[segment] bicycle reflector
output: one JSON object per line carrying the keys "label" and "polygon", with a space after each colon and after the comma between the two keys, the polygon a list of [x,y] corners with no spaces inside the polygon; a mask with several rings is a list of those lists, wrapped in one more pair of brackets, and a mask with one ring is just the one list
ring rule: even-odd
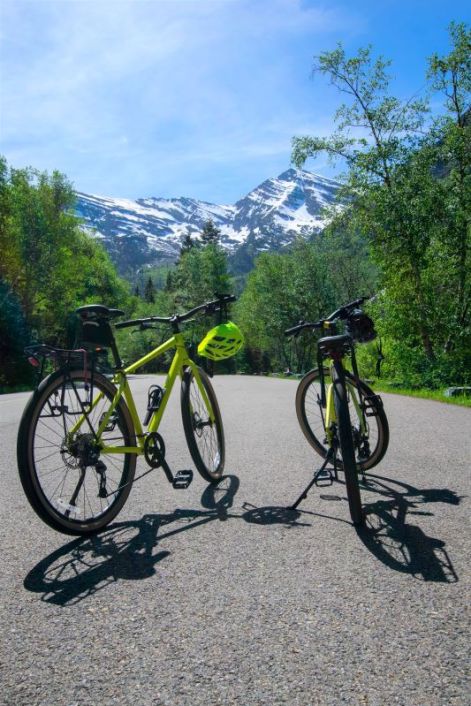
{"label": "bicycle reflector", "polygon": [[217,326],[210,330],[198,346],[198,355],[217,361],[232,357],[240,350],[244,343],[244,337],[238,326],[232,322],[228,321]]}
{"label": "bicycle reflector", "polygon": [[374,323],[372,319],[360,309],[355,309],[348,317],[346,324],[346,330],[353,340],[359,343],[365,343],[374,340],[377,335],[374,327]]}

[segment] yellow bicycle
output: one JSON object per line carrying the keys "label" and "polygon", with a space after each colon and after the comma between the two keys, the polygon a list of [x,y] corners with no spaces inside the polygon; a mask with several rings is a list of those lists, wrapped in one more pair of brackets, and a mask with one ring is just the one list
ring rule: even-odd
{"label": "yellow bicycle", "polygon": [[[208,482],[216,482],[222,475],[225,457],[224,432],[219,406],[208,375],[190,358],[180,326],[198,313],[218,315],[221,323],[210,331],[197,351],[213,359],[221,359],[236,354],[244,340],[237,326],[231,322],[224,323],[229,303],[236,299],[233,295],[224,295],[182,314],[166,317],[153,316],[116,323],[115,328],[133,327],[143,331],[162,323],[171,326],[173,336],[134,363],[125,367],[118,352],[111,321],[125,312],[100,305],[89,305],[78,308],[81,324],[80,347],[68,351],[40,344],[27,348],[31,363],[43,366],[45,361],[52,359],[57,369],[42,380],[25,408],[18,433],[17,455],[20,478],[29,502],[41,519],[56,530],[75,535],[90,534],[103,529],[123,507],[134,481],[137,457],[143,455],[149,467],[141,476],[160,466],[176,490],[188,487],[193,477],[192,470],[182,470],[173,474],[165,458],[165,443],[158,430],[176,379],[181,378],[181,410],[185,435],[190,453],[198,471]],[[152,385],[149,390],[146,416],[141,424],[127,376],[173,348],[175,352],[164,385]],[[100,357],[105,349],[110,349],[114,359],[113,374],[106,376],[100,369]]]}

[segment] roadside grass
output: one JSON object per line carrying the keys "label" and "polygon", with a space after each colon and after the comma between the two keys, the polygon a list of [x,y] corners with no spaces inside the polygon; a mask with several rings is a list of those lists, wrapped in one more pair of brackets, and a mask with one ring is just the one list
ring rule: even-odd
{"label": "roadside grass", "polygon": [[34,389],[32,385],[19,385],[15,386],[0,386],[0,395],[20,392],[24,392],[31,391]]}
{"label": "roadside grass", "polygon": [[[364,379],[375,391],[406,396],[421,398],[459,406],[471,407],[471,397],[464,395],[449,397],[445,396],[444,390],[416,389],[403,386],[393,381],[387,380],[376,380]],[[298,381],[304,376],[295,374],[287,375],[284,373],[270,375],[273,377]]]}
{"label": "roadside grass", "polygon": [[396,394],[433,400],[448,404],[457,405],[467,407],[471,407],[471,397],[464,395],[460,395],[452,397],[445,396],[444,390],[415,389],[399,386],[394,382],[385,380],[373,380],[370,385],[377,391],[392,394]]}

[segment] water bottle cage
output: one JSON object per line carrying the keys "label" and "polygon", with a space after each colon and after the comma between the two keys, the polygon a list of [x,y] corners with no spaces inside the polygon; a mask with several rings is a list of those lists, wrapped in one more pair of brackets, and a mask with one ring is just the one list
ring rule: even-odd
{"label": "water bottle cage", "polygon": [[153,413],[159,409],[162,399],[164,395],[165,391],[161,386],[157,385],[152,385],[148,391],[148,399],[147,410],[146,415],[144,421],[144,425],[147,426]]}

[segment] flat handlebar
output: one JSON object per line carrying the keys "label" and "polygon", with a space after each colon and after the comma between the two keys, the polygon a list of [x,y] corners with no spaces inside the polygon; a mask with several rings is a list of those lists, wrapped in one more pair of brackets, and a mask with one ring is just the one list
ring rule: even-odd
{"label": "flat handlebar", "polygon": [[297,335],[304,329],[309,329],[322,328],[326,322],[331,323],[339,319],[346,319],[355,308],[362,305],[369,297],[363,296],[339,308],[333,312],[327,317],[315,322],[307,322],[301,321],[295,326],[288,329],[284,332],[287,337]]}
{"label": "flat handlebar", "polygon": [[361,305],[370,297],[363,296],[341,307],[328,316],[325,320],[331,322],[337,319],[344,319],[348,317],[352,310]]}
{"label": "flat handlebar", "polygon": [[322,322],[311,323],[305,322],[300,322],[299,324],[286,330],[285,330],[284,334],[289,337],[290,336],[299,334],[303,329],[307,329],[318,328],[322,327]]}
{"label": "flat handlebar", "polygon": [[216,299],[205,303],[194,308],[183,314],[175,314],[169,317],[152,316],[139,319],[128,320],[115,324],[115,328],[118,329],[134,326],[139,326],[146,323],[163,323],[173,325],[177,325],[189,319],[195,314],[203,310],[205,314],[212,314],[219,311],[229,303],[236,301],[236,295],[222,295]]}

